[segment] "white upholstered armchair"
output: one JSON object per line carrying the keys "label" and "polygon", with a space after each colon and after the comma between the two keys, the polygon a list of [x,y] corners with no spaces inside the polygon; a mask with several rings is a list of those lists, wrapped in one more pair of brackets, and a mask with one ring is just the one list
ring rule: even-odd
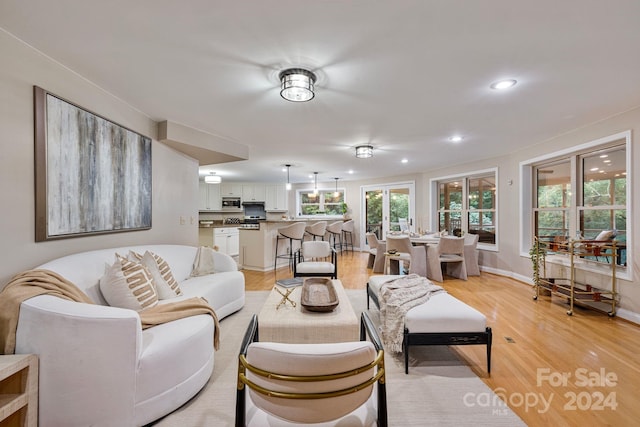
{"label": "white upholstered armchair", "polygon": [[302,244],[301,249],[296,252],[294,263],[294,277],[330,277],[337,280],[337,254],[335,249],[331,247],[328,241],[307,241]]}
{"label": "white upholstered armchair", "polygon": [[[360,341],[339,343],[303,344],[288,344],[268,342],[258,342],[258,318],[254,315],[245,334],[239,355],[235,426],[296,426],[310,424],[319,427],[342,425],[356,426],[387,426],[386,390],[385,385],[384,352],[380,338],[367,314],[363,312]],[[365,341],[368,334],[370,341]]]}

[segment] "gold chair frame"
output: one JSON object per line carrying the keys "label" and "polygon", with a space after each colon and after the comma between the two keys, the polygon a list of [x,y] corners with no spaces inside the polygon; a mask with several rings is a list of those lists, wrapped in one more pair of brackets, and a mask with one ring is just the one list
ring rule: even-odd
{"label": "gold chair frame", "polygon": [[[378,427],[387,427],[386,385],[384,361],[384,352],[381,341],[373,324],[367,313],[362,313],[361,322],[360,341],[366,339],[366,335],[369,336],[377,352],[375,359],[366,365],[348,371],[324,375],[311,375],[307,376],[287,375],[267,371],[251,365],[246,359],[246,355],[249,344],[259,341],[258,336],[258,316],[253,315],[244,337],[239,356],[236,409],[236,427],[245,426],[245,392],[247,387],[266,396],[289,399],[321,399],[342,396],[357,392],[376,383],[378,387],[377,392]],[[295,382],[313,382],[334,380],[358,375],[374,368],[376,368],[372,377],[361,383],[348,388],[319,393],[302,393],[286,392],[271,390],[258,385],[248,379],[246,375],[247,371],[266,378]]]}

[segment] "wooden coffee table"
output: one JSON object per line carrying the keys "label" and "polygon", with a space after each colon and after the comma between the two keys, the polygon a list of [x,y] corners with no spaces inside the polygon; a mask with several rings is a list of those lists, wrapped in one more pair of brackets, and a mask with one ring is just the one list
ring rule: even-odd
{"label": "wooden coffee table", "polygon": [[[340,280],[332,280],[339,302],[335,310],[328,312],[311,312],[300,306],[301,286],[295,287],[288,297],[292,301],[296,303],[295,307],[289,302],[279,305],[283,298],[282,294],[275,289],[272,290],[258,316],[259,334],[260,341],[267,342],[296,343],[328,343],[358,341],[360,329],[358,317],[354,311]],[[282,293],[286,293],[284,288],[277,287]]]}

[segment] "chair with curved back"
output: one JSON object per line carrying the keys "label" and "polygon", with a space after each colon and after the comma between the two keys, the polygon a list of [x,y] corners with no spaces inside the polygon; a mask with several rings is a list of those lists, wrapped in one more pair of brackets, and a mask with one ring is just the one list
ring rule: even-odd
{"label": "chair with curved back", "polygon": [[[425,246],[413,246],[408,235],[398,236],[390,236],[386,239],[385,270],[387,270],[387,264],[389,268],[384,274],[401,274],[399,267],[399,261],[408,262],[409,266],[408,272],[417,274],[423,277],[427,277],[427,258]],[[388,255],[390,250],[395,250],[396,254],[392,255]]]}
{"label": "chair with curved back", "polygon": [[[293,344],[258,342],[258,318],[254,314],[246,331],[239,354],[236,399],[236,427],[282,425],[299,425],[310,424],[322,426],[348,425],[353,426],[387,426],[387,413],[384,356],[383,346],[375,327],[366,313],[362,313],[360,341],[336,343],[308,344],[301,343]],[[368,334],[370,341],[365,341]]]}
{"label": "chair with curved back", "polygon": [[337,280],[337,257],[335,249],[331,248],[329,242],[325,241],[304,241],[301,248],[296,254],[293,269],[294,277],[330,277]]}
{"label": "chair with curved back", "polygon": [[368,264],[367,268],[372,268],[374,273],[384,273],[384,268],[385,258],[384,254],[386,251],[386,241],[382,240],[378,240],[377,235],[374,233],[370,232],[366,234],[367,242],[369,246],[369,257]]}
{"label": "chair with curved back", "polygon": [[[302,222],[295,222],[288,226],[280,228],[277,230],[275,250],[274,265],[274,270],[277,269],[277,263],[279,258],[284,258],[289,260],[289,268],[292,269],[294,261],[296,249],[293,246],[295,241],[298,241],[301,246],[302,244],[304,236],[306,223]],[[289,241],[286,253],[279,253],[280,240]]]}
{"label": "chair with curved back", "polygon": [[430,272],[430,279],[443,282],[443,270],[449,275],[460,279],[467,280],[467,273],[464,252],[464,237],[444,236],[439,239],[437,248],[438,260],[442,268]]}
{"label": "chair with curved back", "polygon": [[353,242],[354,224],[354,220],[348,220],[342,223],[342,244],[345,251],[348,251],[350,246],[353,253]]}
{"label": "chair with curved back", "polygon": [[343,221],[336,221],[326,226],[326,230],[329,234],[329,241],[332,242],[332,247],[337,251],[342,251],[342,227]]}
{"label": "chair with curved back", "polygon": [[477,245],[479,240],[479,234],[474,234],[466,233],[464,236],[464,255],[467,272],[467,276],[480,276],[480,270],[479,266]]}
{"label": "chair with curved back", "polygon": [[306,234],[310,235],[314,241],[318,238],[321,240],[324,240],[324,236],[326,232],[327,221],[319,221],[305,227]]}

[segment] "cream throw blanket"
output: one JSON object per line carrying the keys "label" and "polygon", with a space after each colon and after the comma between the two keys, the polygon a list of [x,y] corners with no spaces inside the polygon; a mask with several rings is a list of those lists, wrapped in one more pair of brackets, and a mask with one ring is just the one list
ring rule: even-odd
{"label": "cream throw blanket", "polygon": [[404,321],[406,313],[412,308],[427,302],[431,296],[443,292],[447,292],[443,288],[433,283],[427,279],[416,274],[412,274],[395,279],[382,283],[379,294],[381,325],[381,330],[386,349],[393,352],[402,352],[402,346],[404,335]]}
{"label": "cream throw blanket", "polygon": [[[53,271],[40,269],[26,271],[15,276],[11,280],[0,293],[0,354],[13,354],[15,350],[15,336],[19,315],[20,306],[23,301],[36,296],[46,294],[81,303],[93,304],[92,300],[72,283]],[[209,314],[213,317],[215,325],[214,347],[217,351],[219,344],[219,323],[215,313],[204,298],[191,298],[186,300],[164,304],[139,312],[143,329],[174,320],[198,314]]]}

